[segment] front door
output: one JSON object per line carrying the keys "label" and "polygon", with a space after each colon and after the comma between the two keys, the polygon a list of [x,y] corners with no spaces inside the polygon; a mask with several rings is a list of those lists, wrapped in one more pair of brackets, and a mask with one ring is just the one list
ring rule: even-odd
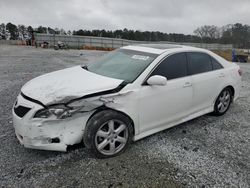
{"label": "front door", "polygon": [[151,86],[146,84],[142,85],[139,95],[139,109],[140,129],[140,133],[154,129],[164,127],[168,124],[189,115],[189,110],[192,104],[193,89],[192,88],[191,78],[187,74],[187,59],[185,53],[178,53],[170,56],[163,60],[153,71],[148,77],[148,78],[154,75],[158,75],[163,76],[167,78],[167,84],[164,86]]}

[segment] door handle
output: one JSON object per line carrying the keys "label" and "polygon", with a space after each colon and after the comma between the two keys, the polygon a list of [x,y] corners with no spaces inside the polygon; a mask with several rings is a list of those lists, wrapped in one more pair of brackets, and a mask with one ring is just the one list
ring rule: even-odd
{"label": "door handle", "polygon": [[219,76],[220,78],[225,77],[225,74],[224,73],[220,73]]}
{"label": "door handle", "polygon": [[189,87],[193,86],[192,85],[190,82],[186,82],[183,86],[184,88]]}

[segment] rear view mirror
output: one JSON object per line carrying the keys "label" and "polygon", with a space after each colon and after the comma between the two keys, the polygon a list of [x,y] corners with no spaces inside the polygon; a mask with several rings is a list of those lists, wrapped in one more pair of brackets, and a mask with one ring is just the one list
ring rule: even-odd
{"label": "rear view mirror", "polygon": [[157,75],[153,75],[155,76],[151,76],[147,81],[147,84],[152,85],[156,85],[163,86],[167,84],[167,78],[162,76]]}

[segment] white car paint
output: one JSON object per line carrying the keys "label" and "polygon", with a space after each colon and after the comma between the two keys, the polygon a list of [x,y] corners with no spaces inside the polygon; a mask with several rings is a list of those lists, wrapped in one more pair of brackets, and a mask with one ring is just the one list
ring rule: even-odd
{"label": "white car paint", "polygon": [[[16,105],[20,105],[27,106],[33,109],[27,113],[24,118],[21,118],[16,115],[13,109],[13,124],[15,129],[16,135],[20,143],[27,148],[58,151],[66,151],[67,145],[72,145],[72,144],[81,142],[84,129],[84,125],[87,121],[91,113],[87,113],[83,116],[80,114],[76,114],[74,117],[63,120],[44,120],[34,119],[33,117],[36,111],[37,111],[43,108],[39,105],[23,98],[20,94],[17,99],[19,103]],[[55,143],[51,144],[51,139],[59,136],[62,141],[63,139],[63,143]]]}
{"label": "white car paint", "polygon": [[[24,95],[18,95],[16,107],[22,105],[32,109],[25,116],[21,118],[17,116],[13,109],[13,122],[16,134],[21,144],[28,148],[63,151],[66,151],[67,146],[79,143],[82,139],[86,123],[94,112],[96,107],[103,106],[125,113],[131,118],[134,124],[134,140],[137,140],[165,129],[213,111],[214,102],[223,88],[230,85],[235,89],[234,100],[236,100],[239,94],[239,83],[241,78],[238,74],[239,67],[235,63],[230,63],[217,55],[207,50],[184,46],[162,49],[139,46],[127,46],[122,48],[125,49],[154,53],[158,56],[133,83],[127,85],[117,92],[107,94],[105,93],[75,101],[75,106],[83,106],[89,110],[83,113],[74,113],[72,116],[65,119],[50,119],[34,118],[35,113],[45,107],[28,99],[31,98],[41,102],[42,104],[47,105],[64,102],[87,95],[117,88],[123,82],[120,80],[106,77],[91,73],[83,69],[79,66],[47,74],[34,79],[27,83],[21,90]],[[167,81],[166,85],[159,86],[141,85],[148,79],[148,75],[157,64],[165,57],[179,52],[201,52],[209,54],[222,64],[224,69],[219,70]],[[60,143],[51,143],[52,138],[60,138]]]}
{"label": "white car paint", "polygon": [[74,66],[76,67],[69,68],[62,70],[57,71],[43,75],[31,80],[22,87],[21,91],[26,95],[41,102],[46,105],[51,104],[59,103],[59,102],[76,98],[93,93],[108,90],[113,89],[120,85],[124,81],[99,75],[90,72],[84,69],[80,66]]}
{"label": "white car paint", "polygon": [[[172,81],[167,82],[167,86],[148,86],[142,87],[139,93],[139,99],[140,125],[142,125],[140,131],[143,132],[152,130],[154,128],[163,126],[186,116],[188,113],[192,101],[191,100],[193,92],[192,87],[183,87],[186,83],[190,82],[190,77],[183,77],[185,78],[176,79]],[[157,112],[154,111],[157,109]]]}

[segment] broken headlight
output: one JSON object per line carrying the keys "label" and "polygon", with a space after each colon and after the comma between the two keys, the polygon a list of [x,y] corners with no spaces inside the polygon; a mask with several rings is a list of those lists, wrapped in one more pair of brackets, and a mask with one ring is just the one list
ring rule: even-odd
{"label": "broken headlight", "polygon": [[49,107],[40,110],[35,113],[34,118],[40,118],[59,119],[63,119],[73,116],[71,115],[78,112],[82,113],[91,111],[103,105],[103,101],[102,103],[101,100],[88,101],[83,100],[79,101],[74,101],[70,103],[66,104],[62,104],[47,106]]}
{"label": "broken headlight", "polygon": [[63,105],[54,105],[56,106],[51,106],[47,108],[39,110],[39,112],[38,110],[34,116],[34,118],[53,118],[53,117],[57,119],[64,119],[71,116],[71,113],[75,111],[75,110],[69,107],[67,107]]}

